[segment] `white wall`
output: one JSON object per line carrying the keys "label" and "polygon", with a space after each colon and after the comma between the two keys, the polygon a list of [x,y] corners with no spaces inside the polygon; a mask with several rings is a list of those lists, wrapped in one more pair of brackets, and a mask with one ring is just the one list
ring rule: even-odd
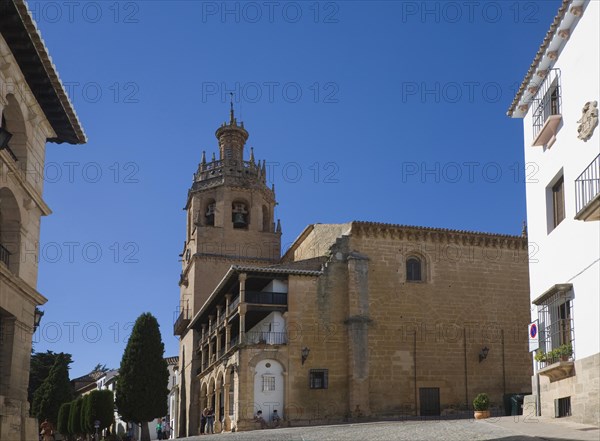
{"label": "white wall", "polygon": [[[577,129],[583,106],[588,101],[600,101],[599,40],[600,2],[591,1],[554,66],[561,70],[562,126],[556,135],[557,141],[548,149],[530,146],[533,140],[532,116],[535,106],[531,107],[524,120],[525,161],[531,173],[526,182],[528,227],[530,247],[530,287],[532,300],[557,283],[573,283],[574,298],[575,355],[579,359],[598,353],[600,330],[598,321],[600,281],[600,221],[583,222],[575,219],[575,180],[600,152],[600,127],[597,127],[592,138],[586,142],[579,140]],[[554,230],[548,233],[547,218],[548,205],[546,195],[548,186],[562,168],[564,175],[565,205],[566,217]],[[535,308],[531,317],[538,318]]]}
{"label": "white wall", "polygon": [[[285,387],[282,364],[275,360],[267,359],[259,362],[256,366],[254,380],[254,411],[255,415],[258,410],[262,410],[264,419],[270,424],[272,412],[275,408],[280,417],[284,418],[284,387]],[[263,377],[266,375],[275,377],[275,391],[263,391]]]}

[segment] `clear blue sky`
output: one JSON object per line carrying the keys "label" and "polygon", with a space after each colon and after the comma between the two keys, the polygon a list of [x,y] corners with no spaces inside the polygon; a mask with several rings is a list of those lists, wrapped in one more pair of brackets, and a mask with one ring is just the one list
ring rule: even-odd
{"label": "clear blue sky", "polygon": [[159,319],[167,355],[177,355],[179,342],[172,334],[173,315],[179,299],[178,279],[185,224],[183,205],[203,148],[210,155],[218,149],[213,131],[228,117],[228,92],[235,92],[238,117],[244,121],[257,159],[267,159],[279,202],[276,214],[283,226],[283,244],[290,244],[307,224],[362,220],[518,234],[525,215],[525,190],[521,120],[510,120],[505,113],[559,7],[559,0],[533,2],[278,2],[236,3],[208,2],[29,2],[43,36],[90,139],[85,146],[48,145],[44,196],[54,213],[41,222],[39,289],[49,300],[34,349],[73,353],[72,378],[88,372],[97,362],[118,367],[131,324],[141,312],[150,311]]}

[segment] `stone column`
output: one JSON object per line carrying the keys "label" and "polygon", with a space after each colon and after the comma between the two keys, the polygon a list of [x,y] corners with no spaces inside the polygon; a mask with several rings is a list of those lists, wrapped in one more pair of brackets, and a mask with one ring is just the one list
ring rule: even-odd
{"label": "stone column", "polygon": [[245,283],[247,278],[247,274],[245,273],[241,273],[238,278],[239,282],[240,303],[240,304],[245,303]]}
{"label": "stone column", "polygon": [[225,306],[225,321],[228,322],[228,317],[230,312],[229,310],[229,306],[231,302],[231,294],[226,294],[225,297],[226,301]]}
{"label": "stone column", "polygon": [[247,306],[245,303],[243,304],[240,303],[239,308],[240,323],[239,336],[239,344],[244,343],[245,327],[245,316],[247,308]]}
{"label": "stone column", "polygon": [[229,399],[229,384],[226,379],[223,385],[223,395],[224,399],[223,414],[224,426],[223,430],[231,430],[231,423],[229,413],[230,402]]}
{"label": "stone column", "polygon": [[369,314],[369,291],[368,282],[369,258],[356,252],[352,252],[348,257],[348,297],[349,315],[346,321],[349,345],[348,357],[349,375],[349,411],[353,417],[370,416],[369,388],[369,348],[368,329],[370,321]]}
{"label": "stone column", "polygon": [[220,355],[221,343],[221,333],[217,331],[216,338],[216,359],[218,359]]}
{"label": "stone column", "polygon": [[230,349],[231,331],[231,325],[226,325],[225,330],[225,352],[226,352]]}

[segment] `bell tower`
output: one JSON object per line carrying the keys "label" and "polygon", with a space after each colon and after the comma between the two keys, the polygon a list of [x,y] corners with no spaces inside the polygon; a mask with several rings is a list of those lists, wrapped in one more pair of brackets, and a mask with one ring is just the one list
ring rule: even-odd
{"label": "bell tower", "polygon": [[185,359],[185,365],[180,366],[182,381],[181,387],[188,402],[187,407],[180,401],[181,420],[182,426],[179,436],[197,434],[199,409],[196,408],[199,395],[194,389],[196,382],[195,373],[199,365],[195,351],[198,345],[199,333],[186,327],[206,301],[232,265],[265,266],[277,263],[280,258],[281,224],[273,220],[276,203],[275,188],[267,186],[266,161],[256,161],[252,147],[246,160],[245,144],[249,137],[242,121],[238,123],[231,103],[229,122],[225,122],[214,132],[218,142],[218,159],[213,151],[211,160],[207,161],[206,152],[202,152],[201,160],[195,173],[184,209],[187,214],[185,238],[182,255],[182,270],[180,278],[180,301],[174,333],[180,336],[180,362]]}

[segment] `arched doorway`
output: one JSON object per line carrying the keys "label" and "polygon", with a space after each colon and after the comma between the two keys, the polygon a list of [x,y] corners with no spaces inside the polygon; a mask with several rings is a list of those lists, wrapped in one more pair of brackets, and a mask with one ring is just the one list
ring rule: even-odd
{"label": "arched doorway", "polygon": [[284,369],[282,365],[279,361],[272,359],[266,359],[258,362],[255,367],[254,388],[254,400],[255,412],[261,410],[266,421],[270,424],[272,420],[273,411],[277,409],[277,414],[284,419],[284,389],[285,385],[284,378]]}

